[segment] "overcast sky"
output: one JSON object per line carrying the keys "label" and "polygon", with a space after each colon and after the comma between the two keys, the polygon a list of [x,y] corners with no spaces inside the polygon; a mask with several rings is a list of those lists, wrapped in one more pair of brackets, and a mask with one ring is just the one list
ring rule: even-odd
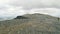
{"label": "overcast sky", "polygon": [[[60,3],[59,5],[60,1],[60,0],[0,0],[0,18],[5,18],[6,20],[8,16],[8,18],[13,18],[19,15],[29,14],[38,13],[46,14],[51,15],[56,17],[60,17]],[[29,13],[29,11],[30,11],[30,12]]]}

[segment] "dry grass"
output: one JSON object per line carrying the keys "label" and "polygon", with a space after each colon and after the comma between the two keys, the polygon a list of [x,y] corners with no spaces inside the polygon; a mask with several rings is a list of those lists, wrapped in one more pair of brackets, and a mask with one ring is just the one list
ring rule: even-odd
{"label": "dry grass", "polygon": [[0,21],[0,34],[60,34],[60,22],[58,22],[58,19],[54,17],[46,15],[38,14],[35,14],[31,15],[25,15],[23,16],[30,18],[28,19],[15,19],[8,21],[9,20],[5,21]]}

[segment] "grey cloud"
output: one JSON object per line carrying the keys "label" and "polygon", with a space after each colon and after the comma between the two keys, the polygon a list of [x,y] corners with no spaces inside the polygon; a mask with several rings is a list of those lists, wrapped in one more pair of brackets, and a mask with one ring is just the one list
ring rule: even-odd
{"label": "grey cloud", "polygon": [[60,8],[60,3],[59,5],[60,1],[60,0],[14,0],[8,4],[11,4],[9,5],[16,6],[23,6],[25,10],[26,9],[37,8],[47,8],[45,7],[49,8],[53,8],[51,7],[56,8]]}

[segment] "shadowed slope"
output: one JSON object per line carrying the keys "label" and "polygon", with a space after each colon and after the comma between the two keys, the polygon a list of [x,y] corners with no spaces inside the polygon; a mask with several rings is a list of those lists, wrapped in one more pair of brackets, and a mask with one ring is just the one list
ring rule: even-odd
{"label": "shadowed slope", "polygon": [[18,16],[14,19],[28,19],[28,17],[20,16]]}

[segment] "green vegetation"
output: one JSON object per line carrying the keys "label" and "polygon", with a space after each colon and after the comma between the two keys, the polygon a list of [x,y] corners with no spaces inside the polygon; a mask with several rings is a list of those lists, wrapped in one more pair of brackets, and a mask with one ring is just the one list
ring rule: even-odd
{"label": "green vegetation", "polygon": [[[60,19],[58,22],[58,18],[47,15],[39,14],[31,14],[33,15],[26,14],[28,15],[23,15],[23,19],[18,18],[20,19],[7,20],[5,21],[0,21],[0,34],[60,34]],[[25,16],[25,20],[24,18]],[[28,19],[27,20],[27,18],[28,18]]]}

